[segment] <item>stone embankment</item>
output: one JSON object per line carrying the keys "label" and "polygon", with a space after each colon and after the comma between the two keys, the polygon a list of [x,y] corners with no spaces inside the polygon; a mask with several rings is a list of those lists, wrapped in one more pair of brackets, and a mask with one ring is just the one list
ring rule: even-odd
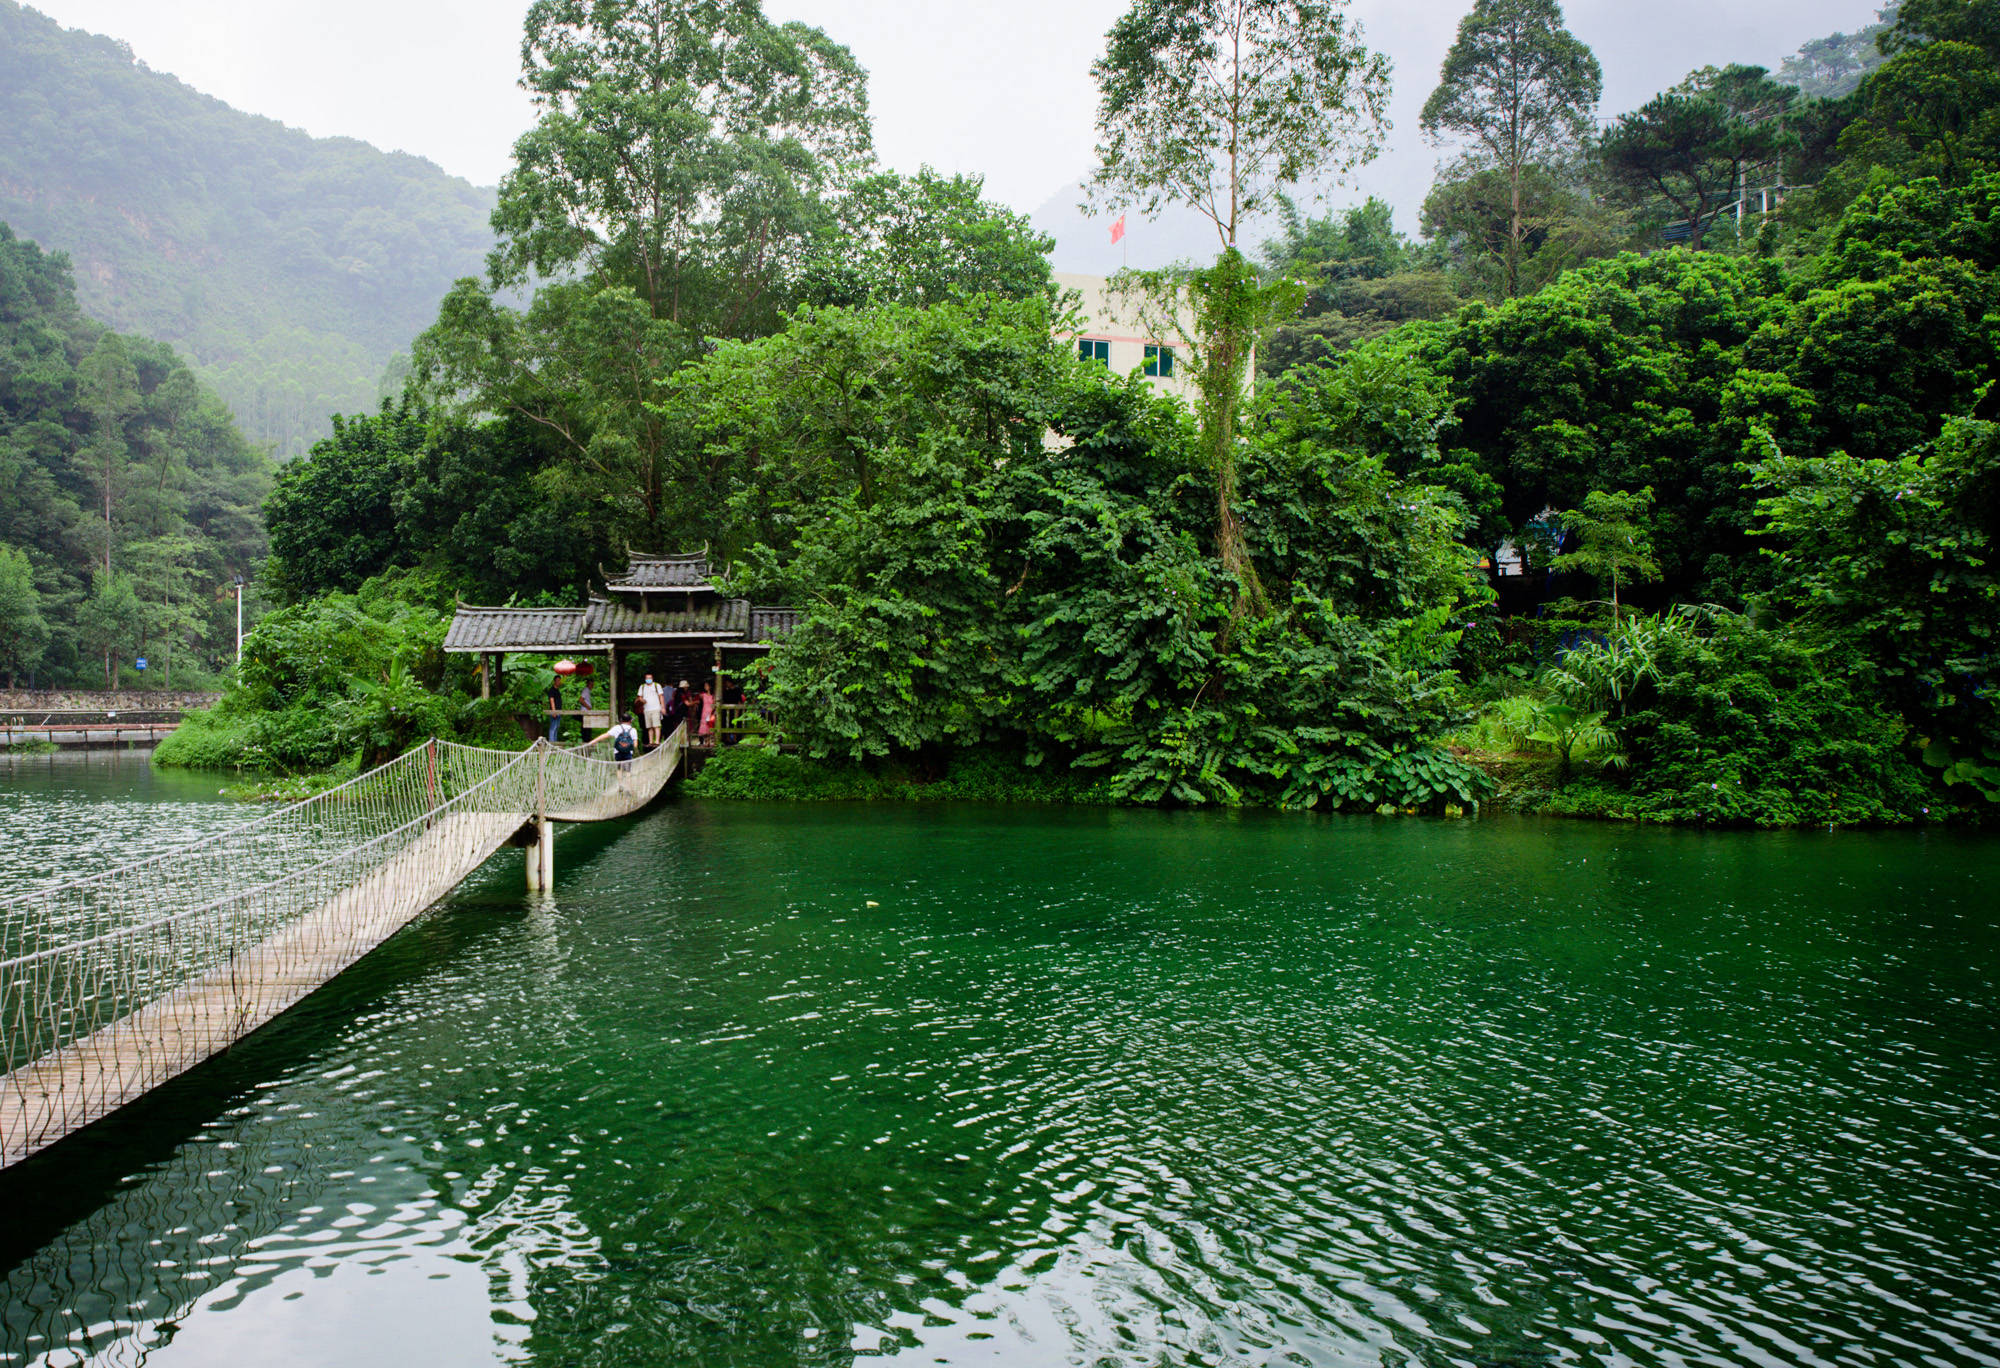
{"label": "stone embankment", "polygon": [[170,690],[0,690],[0,711],[11,712],[44,711],[57,712],[158,711],[162,710],[183,711],[212,706],[220,696],[217,692]]}

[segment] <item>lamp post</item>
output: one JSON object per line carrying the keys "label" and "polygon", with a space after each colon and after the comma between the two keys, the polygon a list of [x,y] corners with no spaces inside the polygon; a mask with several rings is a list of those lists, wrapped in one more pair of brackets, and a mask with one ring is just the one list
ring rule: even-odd
{"label": "lamp post", "polygon": [[242,616],[243,591],[245,583],[244,575],[238,574],[234,575],[234,587],[236,595],[236,664],[240,668],[243,635]]}

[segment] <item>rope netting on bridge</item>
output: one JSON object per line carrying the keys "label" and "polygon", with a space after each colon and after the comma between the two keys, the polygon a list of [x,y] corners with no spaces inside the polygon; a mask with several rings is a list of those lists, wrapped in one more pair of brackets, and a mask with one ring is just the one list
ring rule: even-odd
{"label": "rope netting on bridge", "polygon": [[239,1039],[309,994],[450,890],[533,819],[600,821],[634,812],[658,793],[679,763],[685,734],[678,734],[633,762],[611,760],[601,742],[566,750],[540,742],[525,752],[498,751],[434,740],[336,788],[177,850],[0,902],[0,1166],[13,1161],[114,1109]]}

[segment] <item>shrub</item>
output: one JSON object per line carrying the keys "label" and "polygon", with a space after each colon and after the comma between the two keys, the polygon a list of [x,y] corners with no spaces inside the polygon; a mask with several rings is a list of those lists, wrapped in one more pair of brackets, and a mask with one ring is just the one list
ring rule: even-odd
{"label": "shrub", "polygon": [[1900,823],[1921,820],[1936,800],[1912,756],[1908,728],[1899,716],[1833,658],[1782,632],[1761,630],[1733,613],[1709,612],[1697,631],[1661,635],[1647,676],[1636,684],[1627,717],[1617,727],[1630,758],[1630,783],[1622,789],[1601,781],[1552,798],[1546,810],[1662,821],[1764,826]]}

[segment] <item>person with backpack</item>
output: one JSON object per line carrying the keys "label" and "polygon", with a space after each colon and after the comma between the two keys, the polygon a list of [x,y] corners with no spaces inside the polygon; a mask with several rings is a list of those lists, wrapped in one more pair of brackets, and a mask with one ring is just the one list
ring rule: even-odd
{"label": "person with backpack", "polygon": [[633,715],[629,713],[608,732],[613,748],[613,759],[623,767],[628,767],[634,756],[639,738],[639,733],[634,723]]}

